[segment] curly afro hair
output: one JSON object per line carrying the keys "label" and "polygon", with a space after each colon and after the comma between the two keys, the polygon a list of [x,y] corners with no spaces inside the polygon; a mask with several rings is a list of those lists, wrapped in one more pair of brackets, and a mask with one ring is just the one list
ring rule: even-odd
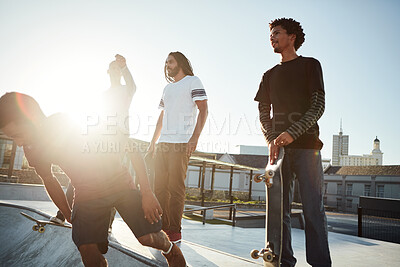
{"label": "curly afro hair", "polygon": [[273,20],[269,25],[271,31],[275,26],[280,26],[287,31],[288,34],[295,34],[296,36],[295,42],[294,45],[296,52],[301,46],[305,40],[305,34],[302,27],[299,22],[298,22],[291,18],[280,18]]}

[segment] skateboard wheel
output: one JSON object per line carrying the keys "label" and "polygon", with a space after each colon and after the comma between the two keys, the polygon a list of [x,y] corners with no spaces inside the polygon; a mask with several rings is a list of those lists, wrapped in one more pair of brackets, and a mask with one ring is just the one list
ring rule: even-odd
{"label": "skateboard wheel", "polygon": [[268,262],[272,262],[274,258],[274,256],[271,252],[267,252],[263,254],[263,257],[264,261]]}
{"label": "skateboard wheel", "polygon": [[251,257],[254,259],[258,259],[259,257],[259,251],[255,249],[251,251]]}
{"label": "skateboard wheel", "polygon": [[271,170],[270,170],[266,173],[268,178],[272,178],[275,174],[275,172]]}
{"label": "skateboard wheel", "polygon": [[262,174],[256,174],[254,177],[254,182],[259,183],[263,181],[263,179]]}
{"label": "skateboard wheel", "polygon": [[39,227],[38,225],[34,225],[32,228],[33,231],[38,231]]}
{"label": "skateboard wheel", "polygon": [[38,232],[40,233],[44,233],[45,232],[45,228],[43,227],[39,227]]}

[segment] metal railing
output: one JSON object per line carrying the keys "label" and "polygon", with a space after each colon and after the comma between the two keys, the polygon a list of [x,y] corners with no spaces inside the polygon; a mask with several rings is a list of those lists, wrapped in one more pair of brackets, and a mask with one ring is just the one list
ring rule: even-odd
{"label": "metal railing", "polygon": [[[206,214],[207,210],[211,210],[224,208],[229,207],[231,208],[233,214],[232,219],[232,226],[234,227],[236,223],[236,205],[235,203],[233,204],[228,204],[213,206],[207,207],[203,207],[191,209],[187,209],[183,211],[184,215],[186,213],[191,213],[197,211],[201,211],[202,213],[202,220],[203,226],[206,222]],[[230,217],[231,219],[231,216]]]}
{"label": "metal railing", "polygon": [[358,208],[358,237],[365,237],[389,242],[400,243],[400,200],[394,199],[387,199],[367,197],[360,197],[360,205]]}

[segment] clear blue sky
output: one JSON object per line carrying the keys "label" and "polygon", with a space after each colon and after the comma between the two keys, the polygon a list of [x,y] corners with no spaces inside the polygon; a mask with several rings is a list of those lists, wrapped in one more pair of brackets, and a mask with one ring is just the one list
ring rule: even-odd
{"label": "clear blue sky", "polygon": [[116,53],[124,55],[138,87],[130,113],[133,119],[132,136],[150,141],[159,112],[157,108],[162,91],[166,83],[163,72],[164,61],[170,51],[182,51],[191,61],[196,75],[202,79],[209,97],[210,118],[199,143],[199,150],[216,152],[235,151],[235,145],[266,145],[259,130],[257,104],[253,101],[262,73],[279,62],[279,56],[274,54],[269,44],[268,22],[277,17],[292,17],[301,22],[306,34],[306,43],[299,49],[298,54],[317,58],[323,66],[326,91],[326,111],[320,121],[321,138],[325,144],[322,152],[323,158],[331,158],[332,135],[338,133],[342,117],[344,133],[350,135],[350,154],[367,154],[371,152],[373,140],[378,136],[384,156],[384,164],[400,164],[399,120],[400,110],[400,86],[398,80],[400,69],[399,31],[400,23],[400,3],[394,0],[372,1],[355,0],[351,1],[231,1],[190,1],[10,1],[0,0],[0,74],[0,92],[19,91],[35,96],[47,115],[57,112],[78,113],[97,103],[96,98],[110,85],[106,71],[108,64]]}

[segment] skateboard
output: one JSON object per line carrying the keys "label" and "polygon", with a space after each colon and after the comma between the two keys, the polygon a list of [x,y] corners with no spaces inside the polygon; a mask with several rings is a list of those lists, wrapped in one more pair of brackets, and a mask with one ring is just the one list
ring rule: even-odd
{"label": "skateboard", "polygon": [[32,227],[33,232],[34,231],[38,231],[40,233],[44,233],[45,231],[45,226],[47,225],[51,225],[68,228],[73,228],[69,225],[63,224],[59,224],[52,222],[48,220],[38,220],[23,212],[20,212],[21,214],[22,215],[30,220],[35,222],[37,224]]}
{"label": "skateboard", "polygon": [[279,267],[281,259],[282,245],[283,217],[283,198],[282,175],[282,165],[284,157],[284,149],[280,148],[278,159],[272,164],[268,163],[265,169],[265,173],[255,175],[254,180],[256,183],[265,182],[266,190],[266,224],[265,245],[266,247],[260,250],[255,250],[251,251],[251,257],[255,259],[262,257],[264,261],[264,267]]}

